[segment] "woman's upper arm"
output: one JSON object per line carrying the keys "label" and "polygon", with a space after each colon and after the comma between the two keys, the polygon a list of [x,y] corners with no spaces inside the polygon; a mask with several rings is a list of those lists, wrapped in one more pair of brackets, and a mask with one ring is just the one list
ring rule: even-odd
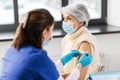
{"label": "woman's upper arm", "polygon": [[83,41],[80,46],[79,49],[81,51],[86,51],[90,53],[92,53],[91,48],[89,42],[85,41]]}
{"label": "woman's upper arm", "polygon": [[[79,49],[81,52],[86,51],[90,53],[91,53],[91,49],[90,45],[87,41],[83,41],[85,42],[82,42],[79,48]],[[85,67],[80,70],[81,74],[78,80],[84,80],[84,78],[85,78],[87,74],[88,67],[89,66]]]}

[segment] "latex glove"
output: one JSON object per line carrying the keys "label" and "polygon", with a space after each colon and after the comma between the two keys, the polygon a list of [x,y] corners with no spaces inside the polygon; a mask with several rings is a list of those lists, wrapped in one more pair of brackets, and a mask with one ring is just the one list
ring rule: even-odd
{"label": "latex glove", "polygon": [[61,59],[63,63],[64,66],[67,62],[68,62],[74,57],[76,57],[80,55],[80,51],[78,50],[71,50],[71,51],[62,57]]}
{"label": "latex glove", "polygon": [[90,53],[86,52],[84,52],[82,56],[80,58],[76,63],[76,64],[81,63],[82,63],[82,67],[84,67],[88,65],[92,62],[92,55]]}

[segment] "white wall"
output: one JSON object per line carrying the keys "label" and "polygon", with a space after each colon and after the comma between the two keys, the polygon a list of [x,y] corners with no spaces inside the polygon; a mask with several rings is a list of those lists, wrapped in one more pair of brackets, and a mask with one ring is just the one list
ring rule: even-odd
{"label": "white wall", "polygon": [[62,38],[53,38],[50,42],[48,46],[44,47],[44,50],[45,48],[48,52],[48,55],[53,59],[51,60],[55,61],[59,59],[60,59],[61,55],[62,55],[61,52],[62,52],[61,49],[61,44]]}
{"label": "white wall", "polygon": [[104,54],[103,55],[102,60],[102,62],[105,66],[105,70],[114,71],[118,70],[119,72],[120,70],[120,36],[119,38],[120,34],[120,33],[116,34],[118,33],[114,34],[110,34],[100,35],[96,35],[96,36],[98,43],[100,53]]}
{"label": "white wall", "polygon": [[119,26],[120,28],[120,0],[107,0],[108,2],[108,12],[107,10],[108,16],[108,24],[115,25],[115,26]]}

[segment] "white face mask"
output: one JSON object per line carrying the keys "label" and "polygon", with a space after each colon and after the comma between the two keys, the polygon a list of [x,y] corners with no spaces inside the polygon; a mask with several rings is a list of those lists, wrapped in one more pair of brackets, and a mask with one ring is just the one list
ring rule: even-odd
{"label": "white face mask", "polygon": [[77,30],[73,27],[73,23],[71,22],[64,22],[63,20],[62,26],[63,30],[67,33],[73,33]]}

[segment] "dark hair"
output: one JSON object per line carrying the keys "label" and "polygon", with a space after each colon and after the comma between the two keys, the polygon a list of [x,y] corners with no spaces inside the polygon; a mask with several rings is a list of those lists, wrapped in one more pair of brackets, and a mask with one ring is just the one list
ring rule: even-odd
{"label": "dark hair", "polygon": [[[17,29],[16,31],[16,35],[13,41],[13,46],[17,49],[19,50],[22,46],[27,45],[31,45],[38,48],[42,49],[42,34],[44,29],[45,29],[49,30],[50,26],[53,26],[51,25],[55,22],[54,21],[53,17],[48,10],[44,9],[35,9],[37,10],[33,10],[29,12],[28,13],[28,18],[26,22],[26,23],[25,22],[20,24]],[[23,27],[24,24],[26,24],[25,26]]]}

